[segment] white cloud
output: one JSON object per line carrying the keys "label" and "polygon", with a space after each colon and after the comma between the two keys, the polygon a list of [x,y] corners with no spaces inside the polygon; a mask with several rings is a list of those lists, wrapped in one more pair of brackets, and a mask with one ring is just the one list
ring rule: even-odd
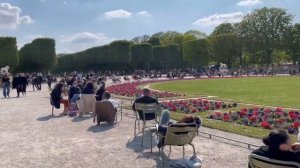
{"label": "white cloud", "polygon": [[111,40],[112,39],[104,34],[100,33],[96,34],[88,32],[80,32],[82,33],[78,33],[70,36],[65,37],[65,36],[62,37],[64,42],[78,43],[95,42],[106,42]]}
{"label": "white cloud", "polygon": [[151,14],[147,11],[139,11],[141,12],[137,12],[136,15],[141,16],[151,16]]}
{"label": "white cloud", "polygon": [[20,16],[21,10],[20,8],[16,6],[12,6],[11,4],[7,3],[0,3],[0,29],[13,29],[17,27],[17,25],[22,24],[29,24],[34,23],[34,20],[29,16]]}
{"label": "white cloud", "polygon": [[237,5],[238,6],[253,6],[258,5],[263,3],[262,0],[242,0],[238,2]]}
{"label": "white cloud", "polygon": [[128,11],[121,9],[118,10],[110,11],[104,13],[104,18],[107,19],[123,19],[130,18],[132,15],[132,13]]}
{"label": "white cloud", "polygon": [[59,37],[56,39],[57,45],[56,44],[58,53],[71,53],[85,50],[86,49],[97,46],[99,46],[107,44],[117,39],[110,37],[102,33],[81,32],[72,35],[64,36],[64,35]]}
{"label": "white cloud", "polygon": [[216,26],[223,23],[235,23],[239,22],[243,19],[244,15],[242,12],[237,12],[233,13],[225,14],[220,14],[216,13],[216,14],[201,18],[194,22],[193,25],[204,26]]}
{"label": "white cloud", "polygon": [[30,16],[26,15],[27,16],[21,16],[19,20],[20,25],[21,24],[24,23],[25,24],[29,24],[34,23],[34,19],[33,21],[32,18]]}

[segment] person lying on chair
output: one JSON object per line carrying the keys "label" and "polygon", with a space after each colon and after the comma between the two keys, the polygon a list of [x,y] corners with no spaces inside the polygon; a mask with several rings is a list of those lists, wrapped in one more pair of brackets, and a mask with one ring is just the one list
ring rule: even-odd
{"label": "person lying on chair", "polygon": [[285,161],[289,161],[296,162],[300,163],[300,144],[298,143],[292,144],[292,141],[290,137],[285,130],[275,130],[271,132],[270,131],[269,135],[264,138],[263,139],[263,143],[267,146],[262,146],[258,149],[253,151],[252,153],[261,156],[273,159]]}
{"label": "person lying on chair", "polygon": [[[198,116],[194,117],[191,115],[185,115],[178,121],[176,123],[170,122],[170,112],[167,110],[163,110],[161,115],[160,122],[158,128],[158,132],[163,136],[165,136],[167,131],[168,126],[173,125],[171,124],[181,123],[190,124],[186,126],[192,127],[196,127],[199,128],[201,124],[201,121],[199,117]],[[162,136],[159,141],[157,145],[158,148],[161,148],[164,142],[164,138]],[[174,126],[176,126],[175,124]]]}

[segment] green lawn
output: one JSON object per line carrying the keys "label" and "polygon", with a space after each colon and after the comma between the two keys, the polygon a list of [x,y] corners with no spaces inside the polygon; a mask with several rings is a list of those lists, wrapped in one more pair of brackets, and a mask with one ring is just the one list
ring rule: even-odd
{"label": "green lawn", "polygon": [[185,94],[190,97],[211,96],[217,96],[216,99],[219,99],[232,101],[257,104],[275,106],[279,106],[289,108],[300,108],[300,77],[257,77],[255,78],[241,78],[219,79],[195,80],[176,81],[168,82],[158,83],[151,85],[151,88],[159,90],[166,91],[177,92]]}

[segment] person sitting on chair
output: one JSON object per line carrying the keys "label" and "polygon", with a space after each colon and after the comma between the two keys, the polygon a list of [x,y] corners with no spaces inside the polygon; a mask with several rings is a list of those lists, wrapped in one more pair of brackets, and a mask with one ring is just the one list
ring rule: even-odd
{"label": "person sitting on chair", "polygon": [[[170,113],[166,108],[164,111],[163,109],[161,116],[158,128],[158,132],[163,136],[165,136],[167,131],[168,126],[174,124],[176,123],[171,122],[170,121]],[[184,115],[180,120],[176,122],[177,123],[181,123],[190,124],[192,125],[187,125],[191,127],[195,127],[199,128],[201,124],[201,120],[198,116],[194,117],[191,115]],[[159,147],[160,149],[164,142],[164,138],[161,138],[158,143],[157,145],[158,149]]]}
{"label": "person sitting on chair", "polygon": [[[155,103],[158,104],[158,103],[157,99],[154,98],[150,96],[150,90],[146,88],[144,89],[143,90],[143,96],[136,99],[133,104],[132,107],[133,110],[136,111],[135,106],[136,103],[149,104]],[[145,115],[145,120],[151,120],[155,119],[155,115],[154,113],[150,113]],[[138,111],[139,118],[143,120],[144,120],[143,112],[142,111]]]}
{"label": "person sitting on chair", "polygon": [[104,99],[102,100],[105,100],[111,102],[113,106],[115,109],[116,110],[119,104],[116,100],[112,99],[111,98],[111,94],[110,93],[106,91],[105,93],[104,91],[103,97]]}
{"label": "person sitting on chair", "polygon": [[62,98],[62,92],[64,84],[60,82],[60,84],[59,82],[51,92],[51,106],[52,104],[55,108],[59,109],[61,103],[64,104],[64,109],[63,113],[66,113],[68,111],[69,107],[69,101]]}
{"label": "person sitting on chair", "polygon": [[69,101],[73,103],[75,103],[78,99],[79,101],[80,95],[80,88],[78,86],[77,80],[76,82],[75,80],[69,90]]}
{"label": "person sitting on chair", "polygon": [[271,132],[270,131],[269,135],[264,138],[263,139],[263,143],[267,146],[262,146],[258,149],[253,151],[252,153],[261,156],[273,159],[285,161],[291,161],[300,163],[300,143],[292,144],[292,140],[291,139],[285,130],[276,130]]}
{"label": "person sitting on chair", "polygon": [[94,94],[94,84],[91,82],[87,82],[85,86],[82,91],[82,94]]}

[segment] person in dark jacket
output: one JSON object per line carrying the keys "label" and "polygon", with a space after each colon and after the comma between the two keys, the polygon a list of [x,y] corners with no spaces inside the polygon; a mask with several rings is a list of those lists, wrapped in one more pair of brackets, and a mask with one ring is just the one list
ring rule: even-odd
{"label": "person in dark jacket", "polygon": [[[135,103],[139,103],[148,104],[156,103],[158,104],[158,103],[157,99],[154,98],[150,96],[150,90],[146,88],[144,89],[143,90],[143,96],[136,99],[133,104],[132,107],[133,110],[136,111],[135,107]],[[145,115],[145,120],[151,120],[155,119],[155,115],[154,113],[150,113]],[[144,120],[143,112],[142,111],[138,111],[138,116],[139,114],[140,119]]]}
{"label": "person in dark jacket", "polygon": [[270,134],[264,138],[263,139],[263,143],[267,146],[263,146],[258,149],[253,151],[252,153],[261,156],[273,159],[285,161],[291,161],[300,163],[300,151],[299,153],[300,147],[300,143],[292,144],[291,138],[289,136],[286,131],[282,130],[276,130],[271,132],[270,133]]}
{"label": "person in dark jacket", "polygon": [[96,93],[96,101],[102,101],[104,92],[105,92],[105,82],[101,82],[100,84],[101,86]]}
{"label": "person in dark jacket", "polygon": [[9,97],[11,96],[9,96],[10,92],[10,79],[7,73],[2,77],[1,81],[2,79],[3,93],[4,98]]}
{"label": "person in dark jacket", "polygon": [[58,83],[52,91],[51,94],[51,103],[55,108],[59,109],[60,107],[60,103],[62,99],[62,89],[64,84],[61,82],[59,83]]}
{"label": "person in dark jacket", "polygon": [[69,101],[75,103],[78,99],[79,101],[80,90],[81,90],[78,86],[78,85],[77,81],[74,81],[72,86],[70,87],[69,94]]}
{"label": "person in dark jacket", "polygon": [[17,75],[13,77],[12,85],[12,89],[16,89],[17,93],[17,97],[19,97],[20,92],[22,91],[21,76],[19,75]]}
{"label": "person in dark jacket", "polygon": [[83,89],[82,92],[82,94],[94,94],[94,86],[92,82],[87,82],[87,83]]}

